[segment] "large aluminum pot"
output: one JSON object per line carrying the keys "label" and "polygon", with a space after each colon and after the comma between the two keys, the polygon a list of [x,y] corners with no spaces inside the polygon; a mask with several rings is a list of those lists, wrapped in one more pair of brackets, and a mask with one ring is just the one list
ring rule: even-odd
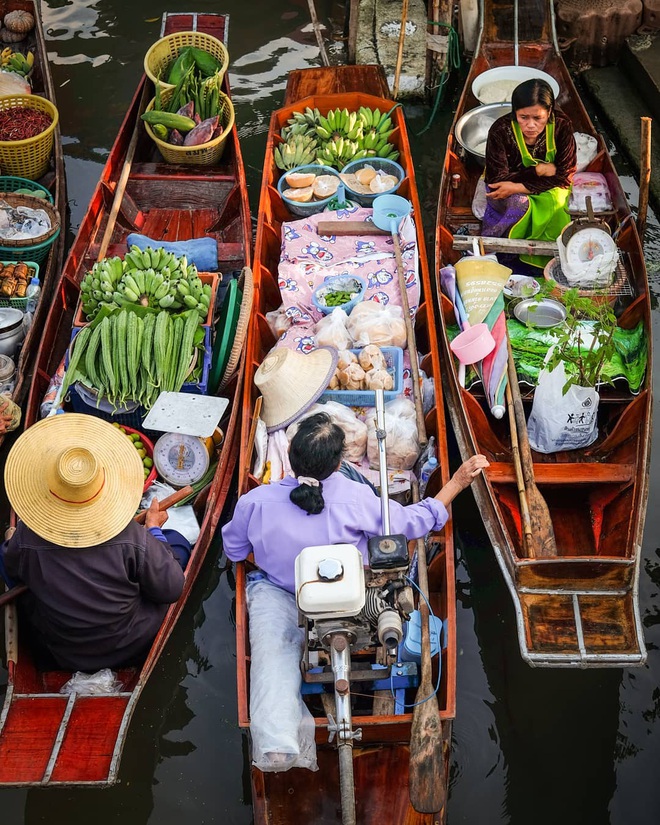
{"label": "large aluminum pot", "polygon": [[485,157],[487,137],[491,126],[497,119],[511,112],[511,105],[507,103],[494,104],[479,106],[465,113],[456,124],[455,133],[456,138],[463,148],[480,162],[485,164]]}
{"label": "large aluminum pot", "polygon": [[13,358],[26,333],[24,322],[24,315],[22,311],[14,308],[0,308],[0,354]]}

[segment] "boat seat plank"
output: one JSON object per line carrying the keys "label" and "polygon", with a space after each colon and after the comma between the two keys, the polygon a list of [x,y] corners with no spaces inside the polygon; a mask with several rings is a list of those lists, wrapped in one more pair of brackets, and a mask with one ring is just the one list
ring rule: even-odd
{"label": "boat seat plank", "polygon": [[48,765],[56,736],[67,705],[68,697],[64,695],[60,697],[14,698],[8,712],[0,739],[0,784],[40,783]]}
{"label": "boat seat plank", "polygon": [[377,73],[372,65],[349,65],[345,66],[333,66],[333,71],[329,72],[322,67],[291,71],[288,77],[284,105],[288,106],[307,97],[314,96],[351,93],[358,89],[364,93],[380,97],[389,98],[390,94],[385,74],[381,68]]}
{"label": "boat seat plank", "polygon": [[129,699],[129,696],[95,696],[78,698],[68,723],[66,731],[50,781],[107,782],[113,754]]}
{"label": "boat seat plank", "polygon": [[453,248],[459,251],[471,251],[473,247],[473,240],[482,241],[486,253],[493,252],[500,252],[510,254],[533,254],[555,256],[559,253],[556,242],[525,239],[518,239],[468,235],[453,235]]}
{"label": "boat seat plank", "polygon": [[[621,484],[631,481],[634,476],[634,464],[613,464],[596,462],[582,463],[563,463],[534,463],[534,470],[535,481],[539,484],[588,484],[611,483]],[[514,465],[504,462],[492,462],[486,472],[489,479],[492,483],[516,483]]]}

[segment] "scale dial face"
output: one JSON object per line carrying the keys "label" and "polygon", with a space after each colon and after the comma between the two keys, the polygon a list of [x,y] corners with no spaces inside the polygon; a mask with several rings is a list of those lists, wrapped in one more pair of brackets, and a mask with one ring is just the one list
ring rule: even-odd
{"label": "scale dial face", "polygon": [[209,454],[205,443],[197,437],[173,433],[167,433],[160,437],[154,446],[153,459],[158,472],[167,482],[176,487],[182,487],[196,482],[204,475],[209,465]]}
{"label": "scale dial face", "polygon": [[610,235],[602,230],[593,229],[576,232],[569,241],[566,248],[567,261],[574,266],[579,266],[590,262],[599,256],[609,255],[617,248]]}

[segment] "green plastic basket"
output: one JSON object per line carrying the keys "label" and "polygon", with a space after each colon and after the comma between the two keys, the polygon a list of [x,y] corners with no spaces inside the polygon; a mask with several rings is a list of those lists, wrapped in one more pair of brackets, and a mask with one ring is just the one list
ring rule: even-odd
{"label": "green plastic basket", "polygon": [[61,228],[58,227],[57,231],[47,240],[39,244],[22,247],[6,247],[0,246],[0,259],[7,262],[30,261],[43,266],[47,258],[51,246],[60,234]]}
{"label": "green plastic basket", "polygon": [[35,181],[24,178],[12,176],[0,176],[0,193],[5,192],[14,192],[18,190],[29,190],[32,192],[43,192],[50,203],[54,203],[53,197],[48,189]]}
{"label": "green plastic basket", "polygon": [[[8,298],[0,297],[0,307],[9,307],[25,311],[27,306],[28,299],[27,297],[19,298]],[[39,265],[35,262],[31,260],[26,260],[22,261],[29,267],[31,267],[35,270],[34,275],[29,277],[35,277],[39,278]],[[0,268],[7,264],[14,263],[13,261],[3,260],[0,263]]]}

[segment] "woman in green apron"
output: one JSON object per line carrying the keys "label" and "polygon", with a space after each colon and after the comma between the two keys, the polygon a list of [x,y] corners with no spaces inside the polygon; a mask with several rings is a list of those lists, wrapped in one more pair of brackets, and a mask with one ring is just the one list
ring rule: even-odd
{"label": "woman in green apron", "polygon": [[[499,118],[492,126],[488,134],[485,175],[487,205],[483,220],[482,235],[555,241],[570,219],[567,206],[573,176],[576,170],[576,148],[571,121],[556,105],[551,87],[542,79],[531,79],[518,85],[512,93],[512,113]],[[520,260],[537,267],[543,267],[549,258],[541,256],[520,256]]]}

